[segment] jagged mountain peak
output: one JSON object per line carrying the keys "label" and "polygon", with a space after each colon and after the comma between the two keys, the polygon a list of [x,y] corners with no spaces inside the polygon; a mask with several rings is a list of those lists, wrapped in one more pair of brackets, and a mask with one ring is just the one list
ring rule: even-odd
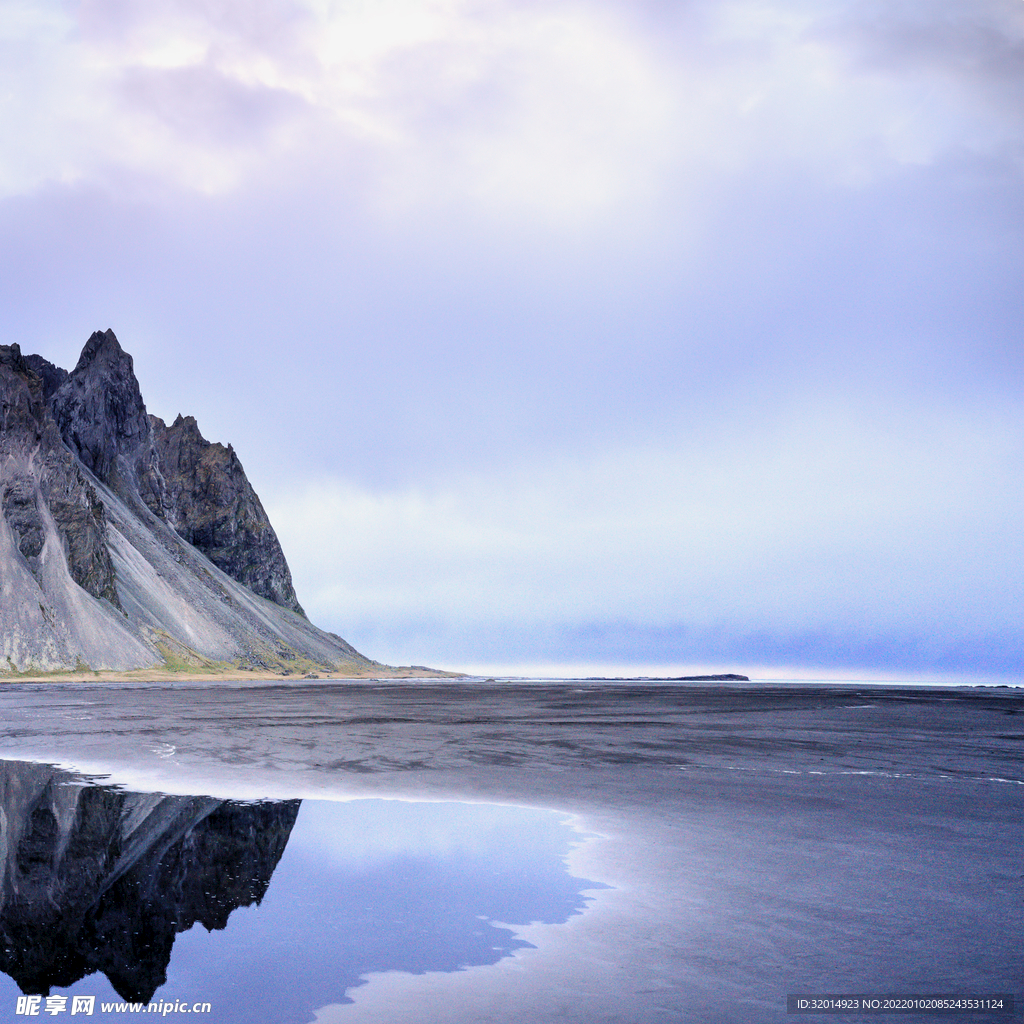
{"label": "jagged mountain peak", "polygon": [[200,442],[204,444],[209,443],[200,430],[196,418],[190,415],[184,415],[179,412],[171,424],[166,427],[166,431],[182,433],[189,435],[195,438]]}
{"label": "jagged mountain peak", "polygon": [[205,440],[194,417],[178,415],[168,428],[157,416],[150,419],[154,464],[158,470],[140,475],[140,492],[149,509],[169,523],[181,537],[202,551],[213,563],[259,595],[303,615],[285,558],[267,515],[232,447]]}
{"label": "jagged mountain peak", "polygon": [[19,344],[13,343],[9,345],[0,345],[0,364],[9,366],[16,372],[23,373],[27,369]]}
{"label": "jagged mountain peak", "polygon": [[113,330],[109,328],[105,331],[94,331],[84,346],[78,362],[73,373],[84,369],[93,363],[106,363],[125,364],[129,373],[134,374],[134,370],[132,357],[122,349],[118,340]]}
{"label": "jagged mountain peak", "polygon": [[45,406],[42,378],[32,370],[27,359],[23,356],[19,344],[10,345],[0,345],[0,429],[3,433],[0,437],[0,450],[9,457],[7,436],[13,432],[26,431],[37,441],[42,437]]}
{"label": "jagged mountain peak", "polygon": [[65,442],[89,470],[123,496],[131,491],[132,465],[119,465],[119,456],[129,456],[150,438],[150,424],[131,356],[123,351],[112,330],[94,333],[86,344],[77,365],[52,398],[53,413]]}
{"label": "jagged mountain peak", "polygon": [[93,333],[71,375],[38,356],[23,356],[19,345],[0,346],[0,585],[0,671],[89,667],[119,669],[154,665],[164,660],[197,664],[212,660],[256,668],[317,667],[354,670],[373,664],[340,639],[311,626],[298,603],[284,555],[272,526],[233,449],[204,439],[194,417],[178,415],[170,427],[147,412],[131,360],[111,330]]}

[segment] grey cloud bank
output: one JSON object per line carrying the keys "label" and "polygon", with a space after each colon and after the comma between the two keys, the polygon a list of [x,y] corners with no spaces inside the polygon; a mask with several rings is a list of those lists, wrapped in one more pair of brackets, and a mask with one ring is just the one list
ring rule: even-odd
{"label": "grey cloud bank", "polygon": [[171,1],[139,11],[97,0],[48,12],[15,3],[0,18],[7,143],[0,145],[0,287],[7,339],[67,366],[91,330],[112,325],[135,359],[154,413],[194,412],[211,439],[231,439],[270,511],[310,616],[380,661],[676,663],[731,661],[1011,675],[1021,672],[1022,488],[1021,328],[1024,10],[1019,3],[478,4],[397,0],[364,9],[297,3],[220,10]]}

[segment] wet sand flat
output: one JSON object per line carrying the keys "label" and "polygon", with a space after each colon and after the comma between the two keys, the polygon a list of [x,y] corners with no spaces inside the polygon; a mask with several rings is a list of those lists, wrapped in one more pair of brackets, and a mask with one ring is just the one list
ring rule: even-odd
{"label": "wet sand flat", "polygon": [[1014,1017],[898,1015],[898,1020],[1021,1019],[1024,931],[1021,823],[1024,819],[1024,698],[1018,690],[831,686],[780,687],[573,683],[350,682],[273,685],[6,685],[1,693],[0,756],[50,761],[153,789],[257,798],[384,796],[484,800],[555,808],[579,815],[580,827],[601,835],[572,855],[574,873],[612,885],[567,926],[528,926],[522,934],[537,946],[492,966],[448,974],[382,974],[352,993],[354,1004],[322,1009],[318,1021],[786,1021],[787,992],[1015,993],[1019,1005]]}

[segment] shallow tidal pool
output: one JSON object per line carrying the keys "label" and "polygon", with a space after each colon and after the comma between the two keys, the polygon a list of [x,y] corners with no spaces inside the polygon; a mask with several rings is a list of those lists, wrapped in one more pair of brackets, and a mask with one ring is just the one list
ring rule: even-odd
{"label": "shallow tidal pool", "polygon": [[494,804],[388,800],[247,802],[133,792],[84,782],[54,768],[22,762],[2,762],[0,776],[4,865],[0,1007],[14,1019],[122,1018],[133,1010],[115,1004],[151,1005],[160,1017],[195,1013],[209,1020],[308,1024],[325,1005],[351,1003],[350,992],[374,972],[449,972],[493,964],[530,944],[516,935],[516,925],[562,923],[587,909],[588,891],[605,887],[569,874],[566,856],[583,839],[568,816],[546,810]]}

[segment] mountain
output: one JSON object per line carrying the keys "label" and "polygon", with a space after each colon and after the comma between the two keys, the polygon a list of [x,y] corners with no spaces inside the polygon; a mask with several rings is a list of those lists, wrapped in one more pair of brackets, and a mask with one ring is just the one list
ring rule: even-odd
{"label": "mountain", "polygon": [[206,441],[193,418],[179,416],[169,426],[146,410],[130,355],[124,352],[112,330],[92,334],[70,374],[37,355],[23,356],[17,344],[0,346],[0,671],[125,670],[152,667],[195,668],[224,667],[278,671],[322,670],[350,674],[378,667],[338,636],[313,627],[300,607],[278,538],[232,447]]}
{"label": "mountain", "polygon": [[127,1002],[148,1002],[164,982],[176,935],[200,923],[208,930],[223,929],[235,908],[261,903],[298,815],[300,800],[242,804],[208,797],[163,796],[86,785],[56,768],[20,762],[0,762],[0,814],[5,825],[0,835],[0,970],[14,978],[23,993],[49,995],[51,987],[65,988],[97,970],[105,974],[117,993]]}

